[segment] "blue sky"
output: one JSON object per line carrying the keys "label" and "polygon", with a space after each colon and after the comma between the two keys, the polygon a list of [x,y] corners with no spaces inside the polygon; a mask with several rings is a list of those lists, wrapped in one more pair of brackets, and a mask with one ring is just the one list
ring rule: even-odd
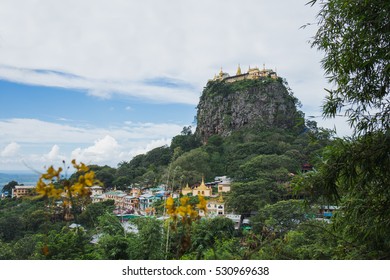
{"label": "blue sky", "polygon": [[[1,0],[0,5],[0,170],[27,170],[31,168],[41,170],[43,166],[60,165],[62,160],[69,161],[73,158],[89,163],[115,166],[120,162],[159,146],[169,145],[171,138],[179,133],[183,126],[193,125],[197,102],[204,86],[222,67],[225,72],[234,74],[239,63],[244,72],[248,66],[263,66],[276,69],[279,75],[287,79],[290,86],[303,105],[302,109],[307,116],[320,116],[325,87],[329,88],[320,65],[322,54],[311,48],[308,42],[317,29],[315,25],[305,29],[299,28],[304,24],[314,21],[317,10],[305,5],[307,0],[277,0],[273,1],[257,0],[234,1],[230,0],[173,0],[165,1],[145,0],[141,1],[123,0],[83,0],[53,1]],[[316,118],[320,126],[332,128],[336,126],[339,136],[347,135],[350,131],[342,120],[324,120]]]}
{"label": "blue sky", "polygon": [[[187,125],[196,113],[195,105],[189,104],[164,103],[147,101],[135,97],[102,99],[98,97],[90,96],[81,90],[73,90],[61,88],[36,86],[29,85],[0,80],[0,87],[1,91],[0,100],[0,119],[15,118],[30,118],[32,117],[49,122],[78,123],[80,125],[85,125],[97,123],[103,126],[112,126],[122,122],[130,121],[137,122],[170,122],[177,123],[181,125]],[[182,115],[184,122],[177,118]],[[164,86],[161,81],[158,86]]]}

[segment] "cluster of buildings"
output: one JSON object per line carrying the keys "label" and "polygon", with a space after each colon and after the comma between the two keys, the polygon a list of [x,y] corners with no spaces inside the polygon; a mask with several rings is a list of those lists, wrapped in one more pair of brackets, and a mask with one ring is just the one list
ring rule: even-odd
{"label": "cluster of buildings", "polygon": [[[208,198],[207,203],[207,214],[210,217],[219,216],[225,216],[225,202],[223,198],[224,193],[230,192],[230,188],[231,180],[225,176],[217,177],[213,182],[205,183],[203,178],[200,185],[193,188],[190,188],[187,183],[187,186],[180,191],[183,196],[195,196],[200,195]],[[207,215],[203,211],[200,211],[199,215],[203,216]],[[216,190],[216,194],[213,194],[213,189]]]}
{"label": "cluster of buildings", "polygon": [[[195,186],[191,189],[188,185],[180,190],[180,193],[170,193],[165,186],[156,187],[144,190],[140,188],[133,188],[126,192],[114,189],[105,192],[101,186],[94,186],[90,187],[91,195],[90,195],[92,203],[102,202],[108,200],[113,200],[116,210],[116,214],[131,214],[154,215],[156,210],[153,207],[154,203],[158,201],[165,200],[168,195],[171,195],[175,198],[181,195],[194,196],[201,195],[207,198],[207,216],[221,216],[225,215],[225,202],[222,195],[230,191],[231,180],[225,176],[220,177],[216,177],[213,182],[205,183],[203,178],[200,185]],[[15,186],[12,190],[12,198],[20,198],[26,196],[30,196],[35,194],[35,186]],[[201,212],[200,215],[205,217],[206,213]]]}
{"label": "cluster of buildings", "polygon": [[[99,186],[95,186],[91,187],[91,198],[93,203],[100,202],[107,200],[113,200],[116,208],[115,213],[119,215],[134,214],[151,215],[155,215],[154,203],[158,201],[165,200],[167,196],[172,195],[175,199],[181,195],[186,196],[193,196],[202,195],[207,199],[207,215],[212,217],[215,216],[225,216],[225,202],[223,198],[223,193],[229,192],[231,180],[225,176],[221,177],[216,177],[214,182],[205,183],[203,178],[200,185],[195,186],[191,189],[188,185],[180,190],[180,193],[171,193],[167,191],[165,186],[162,186],[145,190],[142,190],[138,188],[132,188],[128,193],[120,190],[111,190],[107,192],[103,192],[103,188]],[[200,216],[205,216],[206,212],[200,211]]]}
{"label": "cluster of buildings", "polygon": [[143,191],[138,188],[134,188],[129,191],[131,192],[126,192],[119,190],[114,189],[107,192],[103,192],[103,188],[99,186],[92,186],[91,189],[91,195],[92,203],[100,202],[108,200],[113,200],[116,208],[115,213],[118,214],[132,214],[155,215],[155,210],[152,205],[157,201],[164,200],[168,193],[164,187],[159,187],[150,189]]}
{"label": "cluster of buildings", "polygon": [[276,71],[277,70],[267,69],[265,68],[265,64],[263,64],[263,69],[259,69],[258,67],[251,68],[249,65],[248,71],[244,73],[242,71],[240,66],[239,64],[235,75],[231,76],[227,73],[222,71],[222,67],[218,75],[215,75],[213,79],[210,81],[222,81],[230,83],[237,81],[246,80],[254,80],[267,77],[274,79],[278,78]]}
{"label": "cluster of buildings", "polygon": [[[231,188],[231,179],[225,176],[215,178],[213,182],[204,183],[204,178],[199,185],[191,187],[188,184],[178,192],[172,193],[168,192],[166,186],[162,186],[143,190],[140,188],[133,188],[127,192],[115,189],[105,192],[101,186],[94,186],[90,188],[91,194],[90,196],[92,203],[102,202],[108,200],[113,200],[115,207],[115,214],[122,216],[129,215],[155,215],[156,211],[154,207],[155,202],[164,200],[171,195],[175,198],[181,196],[196,196],[200,195],[205,197],[207,201],[207,213],[199,209],[199,214],[201,217],[206,216],[211,217],[223,216],[231,219],[235,224],[236,229],[249,224],[248,220],[242,220],[241,215],[237,215],[226,212],[226,207],[224,197],[226,193],[230,192]],[[12,197],[17,198],[34,195],[35,186],[15,186],[12,190]],[[333,213],[339,207],[331,206],[321,206],[316,218],[327,219],[331,218]]]}

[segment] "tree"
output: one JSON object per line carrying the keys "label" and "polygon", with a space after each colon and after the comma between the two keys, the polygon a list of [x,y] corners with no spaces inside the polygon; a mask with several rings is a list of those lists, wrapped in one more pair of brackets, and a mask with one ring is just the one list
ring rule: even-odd
{"label": "tree", "polygon": [[102,166],[92,165],[88,167],[90,168],[90,170],[95,172],[95,176],[97,180],[99,180],[102,184],[102,185],[106,187],[106,188],[113,187],[113,182],[115,178],[114,176],[117,169],[107,166],[108,165],[101,167]]}
{"label": "tree", "polygon": [[47,244],[44,245],[42,251],[46,259],[65,260],[70,260],[85,259],[88,253],[92,248],[92,244],[90,244],[89,236],[86,233],[82,228],[70,229],[66,227],[60,232],[54,231],[50,231],[47,237]]}
{"label": "tree", "polygon": [[122,260],[129,259],[129,243],[127,238],[123,235],[117,234],[118,235],[113,235],[105,234],[99,241],[98,246],[102,251],[102,258],[106,260]]}
{"label": "tree", "polygon": [[289,200],[285,201],[280,201],[274,204],[269,204],[262,208],[257,215],[251,220],[254,225],[253,229],[259,232],[265,229],[276,234],[277,235],[282,236],[291,230],[295,229],[299,224],[308,219],[310,210],[305,208],[304,202],[297,200]]}
{"label": "tree", "polygon": [[1,238],[0,239],[0,260],[11,260],[16,258],[15,253],[12,247],[9,243],[3,242]]}
{"label": "tree", "polygon": [[104,233],[110,235],[122,235],[124,236],[125,231],[121,223],[117,217],[112,214],[108,213],[105,213],[98,218],[99,226],[103,232]]}
{"label": "tree", "polygon": [[166,251],[168,252],[169,248],[175,258],[179,258],[185,254],[191,247],[192,229],[192,224],[200,219],[198,210],[207,211],[206,202],[203,196],[198,195],[196,199],[191,199],[187,196],[180,197],[180,200],[175,200],[170,196],[166,201],[166,207],[169,218],[167,226],[167,240]]}
{"label": "tree", "polygon": [[143,218],[137,223],[139,231],[138,234],[139,258],[145,260],[156,260],[163,259],[164,255],[163,246],[163,236],[162,223],[154,218]]}
{"label": "tree", "polygon": [[[348,139],[338,139],[323,153],[322,162],[317,166],[317,170],[304,175],[298,186],[321,195],[334,203],[338,203],[342,210],[340,215],[336,216],[334,227],[336,231],[342,234],[343,246],[353,248],[355,258],[390,258],[390,191],[390,156],[390,106],[389,102],[390,74],[390,2],[379,0],[361,1],[334,0],[330,1],[321,1],[321,8],[318,17],[319,28],[311,45],[325,52],[322,64],[330,82],[334,84],[334,89],[329,90],[323,110],[324,117],[333,117],[343,109],[354,131],[353,137]],[[317,4],[318,0],[311,0],[311,5]],[[346,251],[345,257],[351,255]]]}
{"label": "tree", "polygon": [[340,242],[340,236],[335,235],[333,234],[332,225],[324,222],[313,220],[309,220],[298,225],[296,229],[287,232],[283,237],[265,241],[258,251],[253,253],[253,258],[259,259],[284,260],[319,260],[338,259],[340,253],[345,250],[351,250],[343,246],[338,246]]}
{"label": "tree", "polygon": [[[325,52],[325,56],[321,63],[330,82],[336,86],[333,90],[327,90],[328,94],[323,110],[325,117],[334,117],[340,110],[345,109],[350,123],[357,133],[368,132],[377,130],[386,131],[390,128],[390,106],[388,97],[390,86],[390,2],[385,0],[354,1],[344,0],[332,0],[328,1],[321,1],[321,8],[317,18],[319,27],[312,43],[313,47]],[[308,3],[313,5],[320,1],[313,0]]]}
{"label": "tree", "polygon": [[63,168],[60,167],[56,170],[52,165],[47,169],[45,173],[41,174],[36,186],[35,190],[38,195],[35,199],[43,199],[50,207],[53,214],[54,212],[58,201],[62,201],[63,219],[68,220],[75,218],[80,213],[82,208],[86,206],[90,201],[90,191],[89,187],[100,183],[95,177],[95,172],[91,170],[83,163],[77,164],[75,160],[72,160],[72,165],[77,171],[77,178],[69,179],[60,179]]}
{"label": "tree", "polygon": [[224,240],[228,240],[232,238],[234,233],[234,224],[232,220],[224,217],[218,217],[211,219],[205,219],[201,220],[193,225],[192,234],[192,250],[196,252],[196,259],[204,259],[204,256],[210,248],[213,253],[213,259],[221,259],[217,254],[217,247],[216,245],[220,244]]}
{"label": "tree", "polygon": [[271,181],[281,182],[285,182],[289,180],[289,173],[293,172],[297,172],[299,169],[299,163],[295,160],[284,155],[259,155],[247,161],[242,165],[240,167],[241,179],[246,180],[244,181],[256,180],[260,178]]}
{"label": "tree", "polygon": [[183,175],[186,180],[191,184],[198,182],[202,176],[208,176],[210,171],[210,167],[209,162],[210,160],[209,155],[200,148],[197,148],[185,153],[179,157],[173,162],[171,168],[173,172],[179,166],[180,175],[177,171],[176,175],[179,179]]}
{"label": "tree", "polygon": [[265,205],[270,203],[274,203],[281,199],[285,193],[285,190],[279,185],[274,182],[271,182],[260,178],[257,180],[246,182],[234,182],[232,185],[231,192],[227,194],[227,205],[228,209],[240,214],[247,216],[249,216],[252,211],[256,211]]}
{"label": "tree", "polygon": [[22,217],[21,217],[15,213],[11,213],[3,217],[0,217],[0,239],[2,239],[7,242],[11,241],[19,237],[23,234],[24,225]]}
{"label": "tree", "polygon": [[364,135],[354,140],[336,139],[333,144],[325,149],[323,162],[317,166],[316,170],[296,178],[298,187],[312,193],[316,198],[323,197],[330,203],[340,205],[342,209],[342,214],[336,217],[334,225],[336,230],[343,233],[344,239],[351,243],[355,244],[354,248],[362,248],[360,258],[390,258],[390,205],[390,159],[389,155],[390,147],[390,134],[378,132]]}
{"label": "tree", "polygon": [[12,181],[10,182],[3,187],[2,192],[8,192],[8,196],[11,196],[12,190],[15,186],[19,185],[18,182],[14,181]]}
{"label": "tree", "polygon": [[98,226],[99,224],[99,217],[103,215],[103,214],[110,213],[114,210],[114,201],[112,200],[108,200],[103,202],[93,203],[89,204],[84,211],[80,214],[79,218],[79,222],[84,226],[88,228],[92,228]]}
{"label": "tree", "polygon": [[180,147],[182,151],[186,152],[201,146],[201,143],[198,138],[197,135],[192,133],[191,126],[187,127],[184,127],[180,135],[173,137],[170,148],[173,152],[176,148]]}

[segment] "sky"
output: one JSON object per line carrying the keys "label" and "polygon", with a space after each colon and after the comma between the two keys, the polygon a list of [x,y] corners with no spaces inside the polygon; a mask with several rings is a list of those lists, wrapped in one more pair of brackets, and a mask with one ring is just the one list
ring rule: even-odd
{"label": "sky", "polygon": [[69,163],[73,159],[91,164],[116,166],[121,162],[154,148],[170,144],[172,137],[180,133],[184,126],[195,126],[196,107],[203,88],[220,69],[233,75],[239,64],[243,70],[255,66],[276,69],[279,76],[286,78],[295,95],[303,105],[301,109],[307,117],[314,116],[320,127],[335,128],[339,137],[351,134],[343,119],[322,120],[321,108],[325,95],[324,88],[329,88],[320,62],[324,54],[310,47],[310,41],[316,30],[316,24],[303,29],[302,25],[315,22],[317,8],[305,5],[308,0],[233,0],[144,0],[140,1],[132,0],[0,0],[0,171],[19,170],[40,170],[51,165],[60,166],[63,160]]}

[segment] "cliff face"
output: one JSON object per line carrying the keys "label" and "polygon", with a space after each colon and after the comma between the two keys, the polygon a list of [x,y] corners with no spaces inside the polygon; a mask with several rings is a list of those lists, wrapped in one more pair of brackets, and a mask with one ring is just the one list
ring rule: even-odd
{"label": "cliff face", "polygon": [[208,138],[213,135],[227,136],[234,131],[245,127],[250,128],[279,128],[290,129],[296,125],[298,115],[296,108],[297,99],[290,95],[286,87],[282,84],[281,79],[275,80],[267,78],[257,80],[249,80],[239,81],[232,83],[218,82],[214,81],[208,83],[204,89],[198,105],[197,118],[197,134],[203,142],[207,142]]}

